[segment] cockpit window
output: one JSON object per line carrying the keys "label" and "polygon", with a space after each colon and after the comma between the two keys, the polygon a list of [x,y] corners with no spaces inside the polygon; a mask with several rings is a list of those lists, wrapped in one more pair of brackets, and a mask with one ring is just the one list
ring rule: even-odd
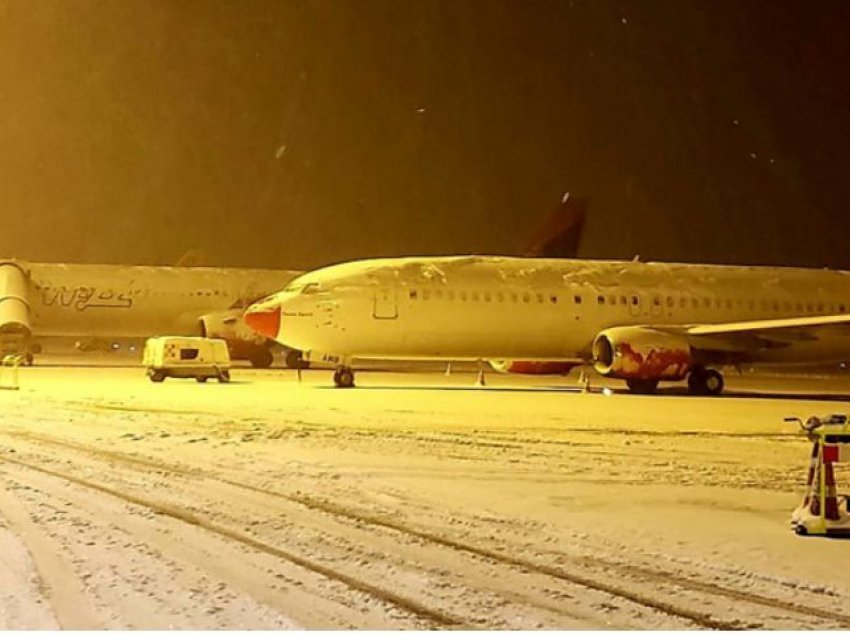
{"label": "cockpit window", "polygon": [[315,294],[319,289],[319,284],[314,282],[312,283],[295,283],[291,284],[284,289],[284,293],[297,294]]}

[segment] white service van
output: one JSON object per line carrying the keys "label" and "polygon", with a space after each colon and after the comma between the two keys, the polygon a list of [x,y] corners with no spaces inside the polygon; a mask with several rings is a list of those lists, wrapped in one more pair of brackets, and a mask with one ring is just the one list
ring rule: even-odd
{"label": "white service van", "polygon": [[143,356],[143,364],[146,368],[148,376],[152,382],[161,382],[168,377],[183,378],[194,378],[199,382],[204,382],[208,379],[215,378],[220,382],[230,382],[230,359],[226,342],[222,339],[198,337],[159,336],[147,339]]}

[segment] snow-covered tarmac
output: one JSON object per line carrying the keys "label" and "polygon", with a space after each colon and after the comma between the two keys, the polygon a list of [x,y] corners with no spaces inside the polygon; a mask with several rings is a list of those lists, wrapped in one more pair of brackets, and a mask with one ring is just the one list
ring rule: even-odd
{"label": "snow-covered tarmac", "polygon": [[818,394],[850,392],[844,380],[730,379],[731,389],[745,392],[726,398],[584,394],[550,387],[574,387],[574,380],[489,376],[487,388],[473,387],[473,374],[362,373],[354,390],[332,389],[329,371],[307,371],[299,385],[293,371],[236,369],[230,385],[174,380],[152,385],[138,368],[40,367],[21,369],[21,390],[0,393],[0,628],[490,628],[850,628],[850,570],[844,564],[850,542],[794,536],[788,516],[800,500],[810,445],[783,417],[850,411],[849,402],[744,395],[755,390]]}

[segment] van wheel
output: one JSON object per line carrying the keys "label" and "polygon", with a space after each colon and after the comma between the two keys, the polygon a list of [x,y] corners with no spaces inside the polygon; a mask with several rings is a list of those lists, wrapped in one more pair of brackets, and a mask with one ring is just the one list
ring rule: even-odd
{"label": "van wheel", "polygon": [[198,383],[204,383],[206,382],[208,378],[205,376],[199,376],[195,378]]}
{"label": "van wheel", "polygon": [[163,382],[166,376],[164,372],[160,370],[154,370],[149,373],[149,377],[152,382],[159,383]]}
{"label": "van wheel", "polygon": [[230,375],[228,370],[224,370],[220,372],[218,379],[219,383],[226,383],[230,382]]}

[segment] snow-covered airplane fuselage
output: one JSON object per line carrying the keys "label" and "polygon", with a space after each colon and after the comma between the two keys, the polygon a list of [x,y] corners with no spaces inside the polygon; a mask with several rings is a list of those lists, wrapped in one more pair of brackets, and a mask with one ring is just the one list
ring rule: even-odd
{"label": "snow-covered airplane fuselage", "polygon": [[722,389],[722,377],[712,368],[725,364],[846,360],[850,355],[850,275],[846,272],[789,268],[471,256],[382,259],[351,262],[320,269],[297,278],[282,291],[249,308],[246,321],[258,331],[286,345],[321,355],[345,368],[355,358],[559,361],[592,361],[601,374],[625,379],[634,391],[651,391],[659,381],[688,379],[693,392],[714,393]]}
{"label": "snow-covered airplane fuselage", "polygon": [[190,335],[201,334],[222,337],[236,343],[259,345],[262,340],[243,323],[242,312],[251,302],[286,284],[301,272],[259,269],[30,263],[21,261],[1,261],[0,266],[0,333],[30,337],[51,336],[146,337],[161,334]]}

